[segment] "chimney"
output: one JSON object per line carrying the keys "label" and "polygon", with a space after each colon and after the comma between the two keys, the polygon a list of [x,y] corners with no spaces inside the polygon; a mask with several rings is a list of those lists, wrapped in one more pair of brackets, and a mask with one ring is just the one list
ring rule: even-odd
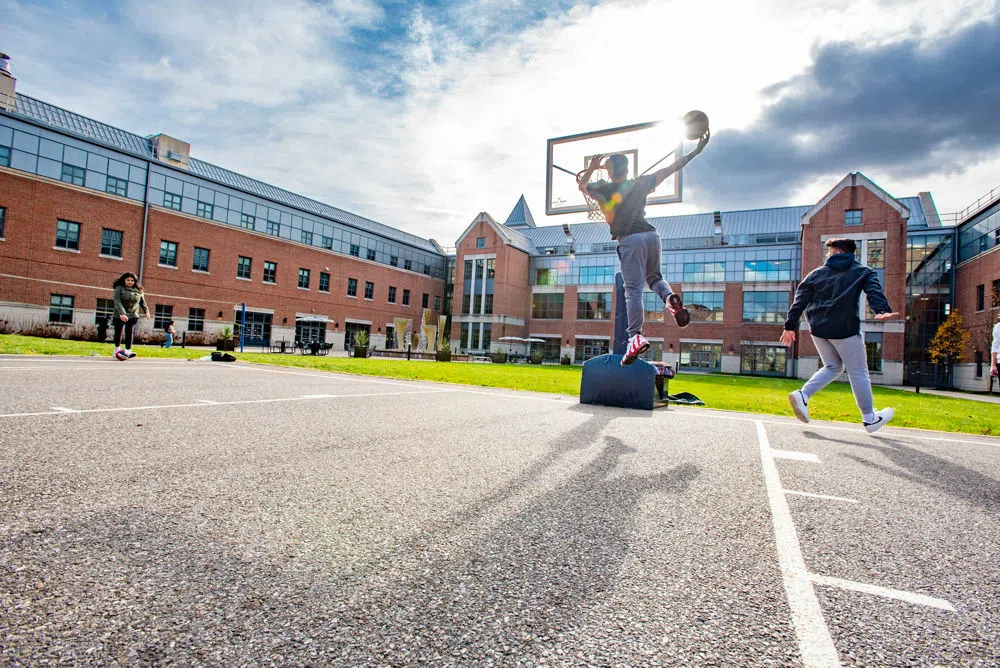
{"label": "chimney", "polygon": [[14,110],[16,79],[10,74],[9,62],[9,58],[6,54],[0,53],[0,109],[10,112]]}
{"label": "chimney", "polygon": [[161,133],[147,137],[151,142],[154,156],[159,160],[167,164],[185,169],[189,168],[190,144]]}

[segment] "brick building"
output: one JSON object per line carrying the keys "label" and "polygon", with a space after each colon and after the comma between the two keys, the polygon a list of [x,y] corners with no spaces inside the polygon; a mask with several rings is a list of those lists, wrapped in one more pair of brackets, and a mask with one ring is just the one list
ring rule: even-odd
{"label": "brick building", "polygon": [[[179,332],[217,332],[240,324],[237,314],[246,303],[248,345],[317,338],[345,348],[357,330],[368,331],[379,348],[397,343],[394,319],[451,314],[449,333],[453,349],[470,353],[518,347],[500,339],[533,338],[532,348],[552,363],[568,356],[575,363],[610,350],[617,255],[605,223],[537,226],[523,196],[503,224],[482,211],[457,240],[453,257],[439,244],[193,158],[188,144],[163,134],[144,138],[15,92],[12,77],[0,72],[0,318],[13,323],[50,322],[58,326],[92,324],[109,313],[113,280],[126,270],[139,274],[157,318],[146,329],[175,319]],[[667,319],[656,295],[645,294],[649,357],[668,361],[687,371],[720,372],[807,378],[817,367],[819,357],[806,335],[791,352],[777,342],[797,281],[822,262],[825,239],[844,236],[858,240],[858,259],[879,272],[892,308],[905,312],[905,320],[878,322],[864,317],[863,330],[874,383],[904,384],[925,359],[927,344],[952,307],[960,309],[974,334],[987,327],[992,296],[1000,290],[1000,188],[944,226],[929,193],[895,198],[861,173],[850,173],[815,204],[649,218],[663,240],[663,274],[692,310],[692,325],[682,330]],[[958,387],[981,388],[988,349],[974,335],[967,364],[960,365],[954,379]]]}

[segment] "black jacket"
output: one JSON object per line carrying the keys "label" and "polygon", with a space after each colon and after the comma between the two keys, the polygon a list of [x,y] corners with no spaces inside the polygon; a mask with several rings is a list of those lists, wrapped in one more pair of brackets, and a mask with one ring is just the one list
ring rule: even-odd
{"label": "black jacket", "polygon": [[862,290],[867,294],[869,305],[876,314],[892,312],[884,294],[876,271],[857,262],[851,254],[839,253],[830,256],[824,265],[812,271],[798,286],[784,326],[784,330],[797,331],[803,309],[812,334],[821,338],[834,339],[848,338],[860,334],[859,300]]}

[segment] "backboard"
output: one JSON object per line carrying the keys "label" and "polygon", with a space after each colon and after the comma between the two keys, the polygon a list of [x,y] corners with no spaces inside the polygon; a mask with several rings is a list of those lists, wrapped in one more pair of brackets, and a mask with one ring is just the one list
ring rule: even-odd
{"label": "backboard", "polygon": [[[649,122],[549,139],[547,143],[546,215],[553,215],[586,212],[588,208],[574,176],[587,167],[593,155],[623,153],[629,160],[628,178],[632,179],[647,172],[651,173],[670,165],[682,154],[683,147],[678,127],[669,123]],[[647,205],[669,204],[682,201],[682,170],[678,170],[648,196]],[[609,178],[603,170],[592,175],[591,181]]]}

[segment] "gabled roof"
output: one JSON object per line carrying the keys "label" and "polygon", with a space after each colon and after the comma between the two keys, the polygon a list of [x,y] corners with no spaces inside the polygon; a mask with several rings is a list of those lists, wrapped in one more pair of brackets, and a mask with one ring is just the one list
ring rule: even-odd
{"label": "gabled roof", "polygon": [[535,228],[536,224],[526,202],[524,195],[522,195],[504,223],[505,227],[526,227]]}
{"label": "gabled roof", "polygon": [[801,220],[802,225],[808,224],[813,216],[821,210],[838,194],[846,188],[860,186],[867,188],[880,199],[898,212],[901,218],[908,219],[910,215],[909,209],[898,200],[890,195],[875,183],[859,172],[851,172],[818,202],[802,215]]}
{"label": "gabled roof", "polygon": [[[444,254],[436,243],[392,227],[249,177],[191,157],[188,172],[205,179],[286,205],[387,238],[392,239],[435,254]],[[131,133],[19,93],[15,97],[14,109],[10,113],[67,134],[147,160],[156,161],[150,139]]]}
{"label": "gabled roof", "polygon": [[529,239],[523,234],[517,230],[501,225],[486,212],[480,212],[458,238],[455,246],[459,246],[477,224],[481,223],[485,223],[491,227],[506,244],[514,247],[530,255],[538,254],[538,251]]}

